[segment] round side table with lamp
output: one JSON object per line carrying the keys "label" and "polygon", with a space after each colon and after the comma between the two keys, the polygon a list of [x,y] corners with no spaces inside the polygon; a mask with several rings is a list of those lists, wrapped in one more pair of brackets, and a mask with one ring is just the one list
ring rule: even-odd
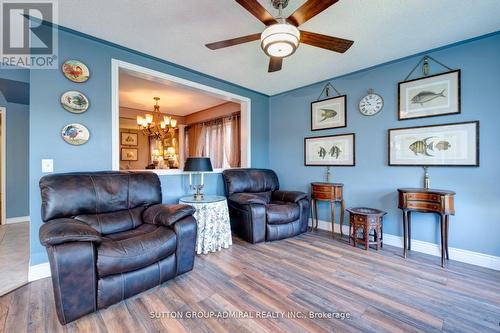
{"label": "round side table with lamp", "polygon": [[[196,209],[194,216],[197,221],[198,228],[197,232],[196,251],[197,254],[204,254],[219,251],[223,248],[228,248],[232,243],[231,228],[228,209],[226,198],[222,196],[210,195],[204,195],[202,192],[204,185],[204,178],[203,173],[213,171],[210,159],[203,157],[191,157],[186,160],[184,171],[189,172],[189,180],[190,188],[196,191],[193,195],[182,197],[179,201],[179,203],[191,205]],[[193,175],[200,174],[200,178],[198,184],[193,184]]]}

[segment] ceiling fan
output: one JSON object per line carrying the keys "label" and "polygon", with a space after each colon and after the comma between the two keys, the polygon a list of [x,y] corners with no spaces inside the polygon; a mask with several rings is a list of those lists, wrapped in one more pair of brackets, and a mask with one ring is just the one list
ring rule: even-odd
{"label": "ceiling fan", "polygon": [[289,0],[271,0],[272,6],[278,10],[278,15],[275,19],[257,0],[234,0],[268,27],[263,32],[207,44],[205,46],[212,50],[223,48],[254,41],[261,39],[261,47],[266,54],[270,57],[268,72],[273,72],[281,70],[282,66],[283,58],[292,55],[301,43],[341,53],[343,53],[349,49],[354,42],[350,40],[344,39],[301,30],[296,28],[337,2],[339,0],[308,0],[292,14],[287,18],[282,17],[282,10],[287,7]]}

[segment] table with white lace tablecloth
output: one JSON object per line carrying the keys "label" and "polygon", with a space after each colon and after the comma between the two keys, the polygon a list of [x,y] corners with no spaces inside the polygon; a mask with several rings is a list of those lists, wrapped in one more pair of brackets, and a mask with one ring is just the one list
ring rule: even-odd
{"label": "table with white lace tablecloth", "polygon": [[214,252],[219,251],[223,248],[228,248],[232,243],[231,229],[228,208],[226,198],[222,196],[209,195],[205,195],[202,200],[195,200],[193,196],[182,197],[178,203],[192,205],[196,210],[194,216],[197,221],[198,229],[197,233],[196,250],[196,254],[206,254],[210,252]]}

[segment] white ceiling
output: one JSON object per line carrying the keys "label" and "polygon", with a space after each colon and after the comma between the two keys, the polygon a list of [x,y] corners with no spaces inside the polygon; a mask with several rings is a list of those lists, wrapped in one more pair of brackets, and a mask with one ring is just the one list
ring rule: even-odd
{"label": "white ceiling", "polygon": [[[500,30],[500,0],[341,0],[300,27],[305,30],[353,40],[354,44],[344,55],[302,44],[295,54],[284,60],[283,70],[273,73],[267,73],[268,59],[261,50],[258,41],[215,51],[205,48],[204,44],[263,31],[264,25],[233,0],[151,0],[147,1],[127,0],[86,0],[84,6],[81,0],[59,0],[59,24],[175,63],[243,86],[266,94],[271,95],[427,50],[484,34]],[[302,4],[305,0],[291,0],[284,13],[288,15]],[[268,0],[258,0],[274,15]]]}
{"label": "white ceiling", "polygon": [[161,112],[172,115],[183,116],[219,105],[228,102],[228,101],[186,86],[182,86],[173,82],[154,77],[142,78],[143,74],[133,72],[125,70],[120,70],[119,81],[119,87],[120,107],[124,107],[141,110],[152,111],[155,103],[153,97],[160,97],[159,103]]}

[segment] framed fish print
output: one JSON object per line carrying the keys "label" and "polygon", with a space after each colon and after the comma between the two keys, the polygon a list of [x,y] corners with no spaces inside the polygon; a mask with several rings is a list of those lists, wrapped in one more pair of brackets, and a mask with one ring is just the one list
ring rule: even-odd
{"label": "framed fish print", "polygon": [[388,137],[389,151],[388,162],[389,166],[479,166],[479,121],[466,122],[404,128],[392,129],[388,129]]}
{"label": "framed fish print", "polygon": [[137,133],[133,133],[121,132],[121,145],[137,146],[138,144],[138,135]]}
{"label": "framed fish print", "polygon": [[347,125],[346,104],[347,96],[344,95],[339,96],[323,100],[317,101],[311,103],[311,129],[312,131],[346,127]]}
{"label": "framed fish print", "polygon": [[434,75],[408,81],[398,83],[398,102],[399,106],[398,119],[403,120],[428,117],[456,114],[460,114],[460,69],[448,72]]}
{"label": "framed fish print", "polygon": [[350,133],[348,134],[333,135],[314,137],[309,137],[304,139],[304,166],[355,166],[355,133]]}
{"label": "framed fish print", "polygon": [[138,149],[134,148],[121,148],[121,160],[124,161],[138,161]]}

